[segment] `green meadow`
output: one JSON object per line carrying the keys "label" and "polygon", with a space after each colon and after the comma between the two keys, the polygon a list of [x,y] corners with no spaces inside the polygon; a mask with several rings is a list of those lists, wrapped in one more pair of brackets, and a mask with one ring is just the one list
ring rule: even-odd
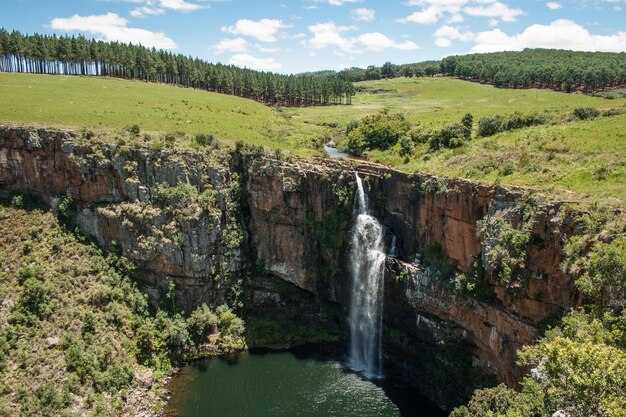
{"label": "green meadow", "polygon": [[409,172],[425,172],[453,177],[459,177],[488,182],[529,186],[546,193],[568,200],[602,201],[615,205],[626,204],[626,115],[610,117],[545,126],[539,126],[507,132],[485,138],[476,138],[455,149],[443,149],[432,153],[428,153],[424,144],[407,163],[394,149],[383,152],[373,150],[369,155],[370,159]]}
{"label": "green meadow", "polygon": [[[546,90],[521,90],[503,89],[444,77],[372,81],[357,83],[359,90],[351,106],[336,106],[277,109],[246,99],[204,91],[159,84],[108,78],[0,73],[0,122],[94,130],[96,136],[109,141],[118,136],[129,126],[137,124],[142,130],[130,143],[161,140],[168,133],[175,133],[175,146],[189,147],[195,134],[211,134],[220,142],[231,144],[237,141],[262,146],[272,152],[277,148],[304,157],[321,155],[320,144],[332,138],[340,141],[347,122],[384,109],[403,113],[412,125],[436,128],[459,120],[468,112],[473,114],[475,123],[484,115],[540,111],[563,116],[580,107],[619,108],[626,106],[626,98],[609,99],[578,94],[567,94]],[[430,152],[427,145],[418,145],[410,159],[400,157],[397,147],[384,151],[369,151],[368,159],[410,172],[424,172],[489,182],[530,186],[551,194],[589,201],[607,199],[622,205],[626,200],[626,115],[534,127],[506,132],[487,138],[475,138],[456,149],[446,149]]]}
{"label": "green meadow", "polygon": [[254,101],[232,96],[161,84],[111,78],[0,73],[0,121],[31,124],[64,128],[118,130],[134,124],[139,125],[142,132],[156,133],[203,134],[210,134],[220,141],[230,143],[239,140],[271,149],[280,148],[306,156],[316,152],[310,143],[311,138],[319,136],[324,129],[319,127],[290,120],[277,111]]}
{"label": "green meadow", "polygon": [[531,89],[526,90],[506,89],[444,77],[408,79],[402,78],[355,83],[356,87],[365,90],[353,97],[353,106],[292,108],[284,111],[292,117],[313,124],[329,124],[336,123],[344,126],[351,120],[387,108],[392,112],[403,112],[410,122],[434,127],[453,122],[459,122],[465,113],[472,113],[475,120],[488,114],[505,114],[517,111],[523,112],[542,111],[553,113],[566,113],[578,107],[614,107],[626,105],[626,98],[611,100],[579,94],[567,94],[549,90]]}

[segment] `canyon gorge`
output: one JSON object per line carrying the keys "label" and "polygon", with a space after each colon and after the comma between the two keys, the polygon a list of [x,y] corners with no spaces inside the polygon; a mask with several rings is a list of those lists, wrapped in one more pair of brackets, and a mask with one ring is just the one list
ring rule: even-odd
{"label": "canyon gorge", "polygon": [[[484,184],[417,173],[406,173],[371,163],[323,158],[306,160],[273,157],[254,148],[181,150],[162,147],[132,147],[119,143],[93,144],[73,132],[0,125],[0,186],[5,193],[24,193],[45,203],[103,248],[120,253],[136,265],[134,276],[155,303],[172,282],[177,301],[188,311],[204,303],[231,303],[244,311],[244,317],[276,317],[327,330],[347,341],[351,288],[350,235],[355,215],[356,172],[362,180],[369,213],[380,221],[387,249],[395,239],[396,254],[383,260],[383,284],[382,341],[385,365],[446,410],[467,400],[476,386],[501,381],[514,388],[526,370],[516,365],[516,350],[532,342],[546,323],[581,303],[572,278],[560,270],[565,239],[579,232],[576,210],[561,202],[552,201],[527,189]],[[460,289],[453,278],[459,273],[479,277],[479,285]],[[295,341],[286,339],[279,347],[290,347]],[[523,236],[522,241],[507,239],[509,235]]]}

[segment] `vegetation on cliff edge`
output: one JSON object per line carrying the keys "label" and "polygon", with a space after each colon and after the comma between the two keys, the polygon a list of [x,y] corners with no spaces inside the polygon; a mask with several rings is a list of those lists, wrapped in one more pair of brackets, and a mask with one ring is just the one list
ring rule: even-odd
{"label": "vegetation on cliff edge", "polygon": [[12,206],[0,205],[0,247],[3,267],[0,276],[0,414],[6,416],[134,415],[142,411],[153,412],[163,405],[163,379],[178,361],[190,355],[217,350],[228,350],[242,347],[243,323],[226,305],[212,309],[204,305],[187,317],[173,308],[166,293],[160,306],[156,309],[148,305],[147,299],[131,280],[133,266],[123,258],[103,252],[60,224],[52,214],[35,208],[27,210],[19,208],[27,204],[27,198],[15,195]]}

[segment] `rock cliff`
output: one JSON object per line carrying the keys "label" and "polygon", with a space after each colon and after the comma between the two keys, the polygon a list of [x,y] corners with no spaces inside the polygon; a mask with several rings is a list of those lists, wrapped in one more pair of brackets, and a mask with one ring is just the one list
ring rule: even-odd
{"label": "rock cliff", "polygon": [[[397,257],[388,259],[384,303],[386,360],[445,408],[463,400],[483,372],[514,386],[523,372],[515,364],[515,350],[533,340],[540,324],[579,303],[572,280],[561,272],[563,238],[576,232],[575,214],[558,203],[547,203],[523,189],[510,189],[418,174],[409,174],[366,163],[355,164],[324,159],[289,162],[235,150],[178,151],[173,149],[133,148],[112,144],[92,144],[69,132],[6,126],[0,128],[0,185],[2,193],[23,192],[45,201],[103,247],[119,251],[137,265],[137,278],[155,301],[163,291],[174,290],[181,305],[188,309],[202,303],[239,302],[245,297],[248,306],[282,304],[276,285],[263,286],[264,280],[255,280],[256,274],[271,275],[310,293],[319,301],[348,306],[349,276],[346,259],[355,187],[353,169],[361,172],[373,211],[397,242]],[[473,285],[462,287],[453,279],[460,271],[476,279]]]}

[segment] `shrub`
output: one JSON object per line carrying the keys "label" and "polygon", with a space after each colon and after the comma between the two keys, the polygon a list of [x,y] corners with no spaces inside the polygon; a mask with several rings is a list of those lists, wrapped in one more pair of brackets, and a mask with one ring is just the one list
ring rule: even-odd
{"label": "shrub", "polygon": [[202,306],[193,311],[191,315],[187,319],[187,326],[192,340],[197,344],[206,342],[207,335],[216,332],[218,327],[219,321],[217,314],[210,309],[205,303]]}
{"label": "shrub", "polygon": [[356,128],[354,128],[348,133],[346,146],[349,152],[356,155],[362,155],[365,151],[376,149],[385,150],[396,144],[403,135],[407,133],[409,129],[409,125],[402,114],[390,114],[386,112],[381,112],[377,114],[364,117]]}
{"label": "shrub", "polygon": [[200,146],[209,146],[214,144],[214,136],[210,134],[198,134],[194,136],[194,142]]}
{"label": "shrub", "polygon": [[357,120],[352,120],[347,124],[346,129],[346,134],[350,133],[350,132],[359,127],[359,121]]}
{"label": "shrub", "polygon": [[585,120],[597,118],[600,114],[600,112],[598,109],[591,107],[585,107],[581,108],[577,108],[573,110],[572,116],[577,119],[581,120]]}
{"label": "shrub", "polygon": [[11,205],[15,208],[23,208],[24,206],[24,200],[23,196],[19,195],[16,195],[12,197],[11,201]]}
{"label": "shrub", "polygon": [[473,115],[470,113],[468,113],[462,118],[461,123],[463,127],[463,135],[466,140],[472,139],[471,138],[473,127]]}
{"label": "shrub", "polygon": [[429,147],[433,150],[437,150],[441,148],[456,148],[461,146],[466,133],[465,128],[462,124],[457,123],[444,126],[441,130],[431,132],[429,143]]}
{"label": "shrub", "polygon": [[126,129],[131,135],[135,136],[139,136],[140,132],[140,126],[136,124],[134,124],[132,125],[127,127]]}
{"label": "shrub", "polygon": [[176,138],[175,135],[171,134],[166,134],[164,138],[164,146],[168,148],[170,148],[174,146]]}
{"label": "shrub", "polygon": [[65,221],[69,221],[71,219],[74,209],[74,203],[72,197],[68,196],[62,198],[58,206],[58,210],[60,218]]}
{"label": "shrub", "polygon": [[606,308],[615,308],[620,309],[626,307],[626,237],[622,236],[609,243],[597,243],[593,248],[590,255],[588,271],[583,274],[576,282],[577,288],[585,295],[594,301],[598,306]]}
{"label": "shrub", "polygon": [[399,153],[401,157],[407,157],[411,155],[413,153],[414,149],[414,145],[412,140],[409,136],[405,135],[400,138],[399,144],[400,148]]}
{"label": "shrub", "polygon": [[53,305],[53,293],[52,288],[49,283],[45,283],[33,278],[28,278],[24,283],[23,287],[16,305],[16,312],[26,316],[26,318],[36,317],[38,319],[42,319],[46,318],[52,313]]}
{"label": "shrub", "polygon": [[485,137],[494,135],[504,130],[506,121],[504,117],[500,115],[489,115],[481,118],[478,123],[478,131],[477,133],[479,137]]}

